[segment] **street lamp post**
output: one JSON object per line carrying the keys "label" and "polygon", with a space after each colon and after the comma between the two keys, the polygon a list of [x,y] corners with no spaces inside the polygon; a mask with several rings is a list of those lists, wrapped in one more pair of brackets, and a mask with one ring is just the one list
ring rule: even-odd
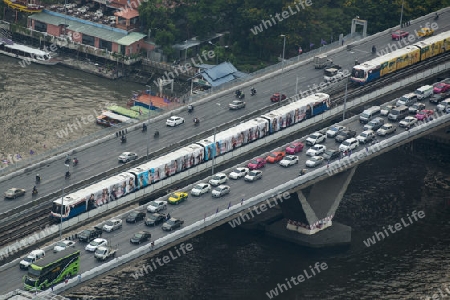
{"label": "street lamp post", "polygon": [[[215,158],[217,154],[216,152],[214,156],[213,154],[212,165],[212,175],[214,175],[215,159]],[[214,142],[213,147],[216,147],[216,127],[214,127]],[[210,152],[213,153],[213,151]]]}
{"label": "street lamp post", "polygon": [[149,87],[149,98],[148,115],[147,133],[147,154],[146,156],[148,160],[149,156],[149,150],[150,140],[150,136],[149,132],[148,127],[150,124],[150,116],[151,101],[151,88],[150,86],[146,86]]}
{"label": "street lamp post", "polygon": [[281,35],[279,36],[283,37],[283,47],[282,64],[282,70],[280,78],[280,89],[278,105],[279,106],[281,105],[282,93],[282,76],[284,73],[284,62],[285,50],[285,46],[286,36],[285,35]]}
{"label": "street lamp post", "polygon": [[345,120],[346,105],[347,97],[348,80],[348,79],[347,77],[346,81],[345,90],[344,100],[343,113],[343,120]]}
{"label": "street lamp post", "polygon": [[404,4],[404,0],[402,0],[401,14],[400,21],[400,27],[402,27],[402,23],[403,13]]}

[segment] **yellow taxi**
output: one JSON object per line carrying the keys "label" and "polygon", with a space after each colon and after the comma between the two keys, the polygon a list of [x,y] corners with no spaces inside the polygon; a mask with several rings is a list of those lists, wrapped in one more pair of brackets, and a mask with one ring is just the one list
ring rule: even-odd
{"label": "yellow taxi", "polygon": [[188,199],[188,193],[184,192],[173,192],[168,199],[168,203],[173,204],[178,204]]}
{"label": "yellow taxi", "polygon": [[424,27],[426,28],[421,28],[417,33],[418,36],[421,37],[425,37],[430,36],[434,34],[434,31],[430,28],[428,28]]}

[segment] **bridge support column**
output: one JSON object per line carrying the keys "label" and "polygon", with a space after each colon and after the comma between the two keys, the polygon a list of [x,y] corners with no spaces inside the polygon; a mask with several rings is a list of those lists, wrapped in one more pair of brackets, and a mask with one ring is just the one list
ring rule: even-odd
{"label": "bridge support column", "polygon": [[332,220],[339,205],[356,170],[356,166],[347,170],[331,176],[315,184],[311,187],[303,190],[291,191],[291,196],[288,201],[285,201],[280,204],[285,219],[271,225],[267,228],[268,234],[303,245],[315,247],[320,247],[333,245],[348,244],[351,240],[351,228],[342,224],[337,223],[333,224]]}

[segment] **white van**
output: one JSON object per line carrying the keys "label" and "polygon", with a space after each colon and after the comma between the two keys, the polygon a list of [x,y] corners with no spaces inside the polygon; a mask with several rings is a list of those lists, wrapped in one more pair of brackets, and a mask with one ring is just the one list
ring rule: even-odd
{"label": "white van", "polygon": [[360,115],[360,123],[366,123],[373,119],[376,116],[380,114],[381,110],[380,106],[372,106],[372,107],[363,111]]}
{"label": "white van", "polygon": [[43,250],[40,249],[32,251],[26,258],[25,258],[21,261],[20,262],[20,269],[28,269],[28,267],[36,261],[44,257],[45,255],[45,251]]}
{"label": "white van", "polygon": [[401,98],[400,97],[396,103],[397,108],[398,107],[403,105],[408,106],[412,106],[416,101],[417,103],[418,95],[414,93],[404,94]]}
{"label": "white van", "polygon": [[430,97],[433,93],[433,86],[429,85],[425,85],[417,89],[414,93],[417,94],[417,98],[420,99],[422,99]]}

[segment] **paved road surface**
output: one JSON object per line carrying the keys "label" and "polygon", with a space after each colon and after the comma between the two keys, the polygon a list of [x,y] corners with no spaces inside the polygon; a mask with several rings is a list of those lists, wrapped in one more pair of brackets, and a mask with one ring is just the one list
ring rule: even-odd
{"label": "paved road surface", "polygon": [[[207,194],[200,197],[192,197],[191,195],[187,201],[176,206],[169,205],[168,209],[164,213],[169,212],[172,217],[179,218],[185,220],[184,226],[192,224],[197,221],[203,219],[205,214],[210,215],[214,214],[217,208],[225,209],[230,201],[234,204],[238,203],[242,199],[248,199],[272,188],[274,188],[285,182],[298,176],[299,170],[305,168],[305,162],[309,157],[304,155],[309,147],[305,147],[303,151],[299,154],[299,164],[285,169],[277,164],[272,165],[268,164],[263,170],[263,178],[257,182],[247,183],[243,179],[237,180],[233,180],[229,179],[227,184],[231,186],[231,193],[221,198],[212,198],[211,194]],[[152,240],[156,240],[166,234],[162,230],[160,225],[155,228],[145,226],[143,222],[135,224],[126,224],[124,219],[123,228],[115,232],[109,233],[105,233],[101,236],[111,241],[113,245],[119,245],[119,255],[127,253],[136,247],[136,245],[130,245],[129,240],[133,233],[143,230],[149,230],[152,234]],[[21,280],[22,276],[27,272],[20,270],[18,265],[0,273],[0,294],[4,294],[10,291],[23,286]],[[84,251],[84,244],[79,243],[76,248],[82,250],[81,261],[81,272],[85,272],[91,268],[96,266],[100,263],[94,260],[92,253],[88,253]],[[357,119],[346,126],[359,134],[362,130],[363,125]],[[336,143],[334,139],[328,138],[324,144],[329,149],[338,149],[340,144]],[[428,99],[424,102],[428,108],[435,108],[435,104],[429,104]],[[396,133],[400,133],[405,130],[399,127],[397,122],[394,124],[398,127]],[[247,163],[247,161],[241,161],[241,166]],[[379,137],[378,142],[385,138]],[[360,149],[364,146],[360,146],[356,149]],[[46,255],[53,255],[53,253],[49,253]],[[384,117],[387,124],[387,117]]]}
{"label": "paved road surface", "polygon": [[[196,134],[203,130],[212,128],[237,117],[247,114],[252,111],[266,106],[271,103],[269,99],[272,94],[279,91],[281,86],[282,92],[289,96],[294,95],[297,75],[299,79],[298,90],[306,90],[308,85],[319,84],[323,79],[323,70],[317,70],[310,64],[284,73],[281,77],[266,80],[255,85],[258,95],[251,98],[249,91],[250,87],[245,90],[247,104],[246,108],[238,111],[229,111],[227,106],[234,98],[233,90],[227,95],[195,107],[195,112],[192,116],[185,111],[179,115],[186,119],[186,123],[176,128],[166,128],[164,119],[148,127],[151,141],[150,146],[150,152],[169,145],[174,142]],[[75,183],[103,172],[117,166],[117,157],[124,151],[131,151],[136,152],[141,156],[146,155],[147,143],[146,135],[139,130],[128,134],[128,140],[126,144],[120,144],[120,140],[111,140],[83,151],[77,154],[80,164],[72,170],[71,166],[72,176],[69,183]],[[61,189],[65,183],[64,176],[66,169],[63,160],[50,163],[46,166],[18,176],[0,183],[0,194],[12,187],[28,189],[27,195],[12,201],[3,201],[0,213],[13,209],[31,200],[31,192],[37,172],[41,175],[42,181],[38,188],[40,195],[47,195]],[[377,45],[378,50],[392,42],[390,33],[372,40],[354,48],[351,52],[344,50],[329,57],[337,64],[350,70],[356,58],[361,62],[373,57],[371,50],[373,44]],[[450,17],[446,15],[441,15],[438,22],[441,26],[435,33],[440,33],[450,28]],[[413,25],[405,29],[412,33],[429,21],[433,23],[433,18],[419,24]],[[200,127],[194,127],[192,121],[193,116],[199,117],[201,121]],[[160,138],[156,141],[152,136],[156,127],[160,132]]]}

